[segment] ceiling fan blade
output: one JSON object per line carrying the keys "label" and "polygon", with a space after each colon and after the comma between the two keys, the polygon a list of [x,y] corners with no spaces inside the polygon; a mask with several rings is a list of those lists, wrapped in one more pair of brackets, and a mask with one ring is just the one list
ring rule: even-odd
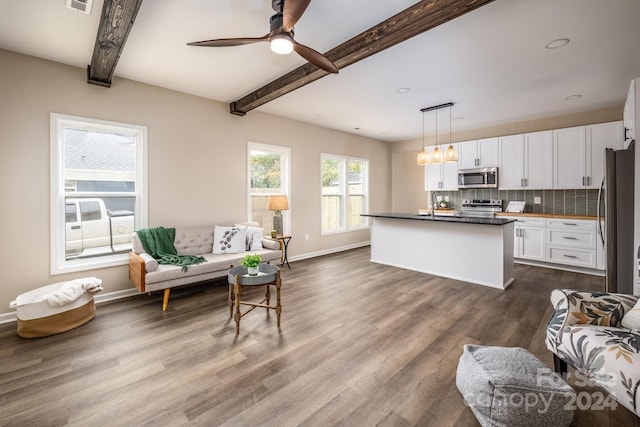
{"label": "ceiling fan blade", "polygon": [[338,74],[338,68],[327,58],[322,54],[309,47],[298,43],[294,41],[293,50],[305,59],[312,64],[325,71],[329,73]]}
{"label": "ceiling fan blade", "polygon": [[202,41],[187,43],[188,46],[220,47],[227,47],[245,45],[260,42],[269,41],[270,34],[265,35],[265,36],[257,38],[229,38],[217,39]]}
{"label": "ceiling fan blade", "polygon": [[302,16],[309,4],[311,0],[285,0],[283,12],[283,27],[286,32],[290,32],[291,30]]}

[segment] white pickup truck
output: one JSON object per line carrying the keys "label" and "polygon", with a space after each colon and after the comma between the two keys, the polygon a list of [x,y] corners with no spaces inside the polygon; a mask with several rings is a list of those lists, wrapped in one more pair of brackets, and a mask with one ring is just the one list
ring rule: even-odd
{"label": "white pickup truck", "polygon": [[66,259],[115,253],[126,252],[131,249],[132,234],[134,230],[134,212],[128,211],[109,211],[101,198],[68,198],[66,202],[65,210],[66,234],[66,240],[65,251]]}

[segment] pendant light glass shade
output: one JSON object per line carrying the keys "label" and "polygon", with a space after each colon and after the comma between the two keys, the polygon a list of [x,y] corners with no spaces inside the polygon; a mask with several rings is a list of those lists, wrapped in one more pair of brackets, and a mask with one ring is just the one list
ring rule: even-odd
{"label": "pendant light glass shade", "polygon": [[426,165],[430,164],[430,154],[424,149],[426,148],[422,148],[422,150],[418,153],[417,160],[417,165]]}
{"label": "pendant light glass shade", "polygon": [[443,156],[442,151],[438,148],[440,147],[436,145],[434,149],[431,154],[431,162],[434,163],[439,163],[443,162]]}

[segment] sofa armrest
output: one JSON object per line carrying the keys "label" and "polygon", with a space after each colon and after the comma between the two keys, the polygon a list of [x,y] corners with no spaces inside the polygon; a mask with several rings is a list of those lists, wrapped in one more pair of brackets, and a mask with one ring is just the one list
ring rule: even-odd
{"label": "sofa armrest", "polygon": [[139,255],[134,252],[129,252],[129,279],[136,287],[140,292],[145,292],[145,262],[143,258]]}
{"label": "sofa armrest", "polygon": [[566,327],[579,324],[586,324],[604,326],[619,327],[622,319],[626,312],[632,309],[639,297],[625,294],[577,291],[566,289],[554,289],[551,294],[550,298],[554,311],[547,325],[547,346],[550,350],[555,351],[556,335]]}
{"label": "sofa armrest", "polygon": [[263,248],[267,249],[276,250],[283,250],[283,245],[281,241],[279,240],[272,239],[267,237],[263,237],[262,244]]}

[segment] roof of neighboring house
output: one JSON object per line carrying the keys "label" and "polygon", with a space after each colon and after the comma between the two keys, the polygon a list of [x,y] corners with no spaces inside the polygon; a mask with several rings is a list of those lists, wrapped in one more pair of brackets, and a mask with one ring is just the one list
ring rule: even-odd
{"label": "roof of neighboring house", "polygon": [[64,133],[65,143],[65,169],[79,169],[125,171],[135,171],[136,148],[135,137],[128,135],[120,135],[83,130],[66,128]]}

